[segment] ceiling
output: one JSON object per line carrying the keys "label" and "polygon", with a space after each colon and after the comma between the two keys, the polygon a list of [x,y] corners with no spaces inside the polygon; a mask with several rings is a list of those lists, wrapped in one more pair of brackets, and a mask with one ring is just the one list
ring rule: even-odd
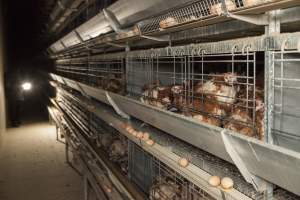
{"label": "ceiling", "polygon": [[46,32],[46,25],[49,20],[49,16],[55,4],[56,0],[28,0],[24,1],[16,0],[5,0],[4,3],[5,14],[4,19],[6,29],[7,61],[9,63],[12,65],[18,65],[22,63],[26,62],[33,58],[36,54],[42,52],[42,49],[44,49],[45,41],[43,40],[43,36]]}

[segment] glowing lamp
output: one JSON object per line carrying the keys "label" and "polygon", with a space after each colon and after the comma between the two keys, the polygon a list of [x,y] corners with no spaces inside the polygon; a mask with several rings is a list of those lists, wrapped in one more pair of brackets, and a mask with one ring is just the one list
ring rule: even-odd
{"label": "glowing lamp", "polygon": [[31,90],[32,86],[31,83],[27,82],[26,82],[22,84],[22,88],[24,91],[28,91]]}

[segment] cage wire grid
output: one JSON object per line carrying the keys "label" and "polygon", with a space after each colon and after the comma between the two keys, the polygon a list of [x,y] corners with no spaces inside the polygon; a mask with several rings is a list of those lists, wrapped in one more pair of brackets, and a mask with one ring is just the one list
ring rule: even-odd
{"label": "cage wire grid", "polygon": [[[248,127],[250,127],[256,134],[256,72],[256,54],[252,52],[245,53],[223,54],[204,54],[200,56],[184,56],[137,58],[130,58],[127,62],[127,91],[130,95],[139,97],[147,103],[153,106],[160,106],[167,110],[171,110],[182,114],[186,112],[205,114],[211,117]],[[214,84],[224,84],[224,81],[217,81],[227,73],[232,73],[236,81],[229,87],[234,87],[236,91],[240,90],[244,92],[241,96],[232,97],[221,94],[208,94],[214,98],[206,98],[207,95],[202,92],[195,94],[196,84],[201,85],[213,79]],[[207,102],[210,104],[227,104],[230,108],[231,113],[234,108],[238,108],[248,113],[251,119],[246,122],[239,120],[210,113],[204,110],[203,105]],[[160,101],[157,96],[157,90],[166,90],[171,87],[171,92],[175,89],[181,91],[170,98],[172,99],[165,107],[160,105]],[[200,104],[200,108],[195,107],[196,103]],[[177,105],[179,102],[181,105]]]}
{"label": "cage wire grid", "polygon": [[[175,10],[169,11],[168,13],[146,20],[138,24],[139,28],[143,34],[148,34],[154,32],[163,30],[172,27],[195,21],[200,21],[217,15],[221,15],[223,11],[222,10],[222,5],[221,0],[198,0],[183,7]],[[266,0],[261,1],[255,0],[225,0],[225,4],[228,11],[232,11],[248,7],[253,6],[267,2]]]}
{"label": "cage wire grid", "polygon": [[[268,117],[271,119],[271,125],[274,138],[276,144],[290,148],[299,152],[300,150],[298,146],[300,140],[300,136],[297,132],[299,129],[298,122],[300,118],[300,108],[298,102],[300,98],[300,77],[299,79],[300,74],[298,66],[300,62],[300,55],[299,51],[273,51],[271,55],[272,63],[272,67],[270,71],[269,78],[270,86],[269,90],[270,108],[273,112],[270,112]],[[286,143],[285,140],[294,141],[292,142]]]}
{"label": "cage wire grid", "polygon": [[89,59],[88,61],[78,62],[69,62],[61,63],[56,66],[56,71],[60,74],[76,80],[79,80],[85,83],[102,88],[104,87],[104,81],[112,80],[116,80],[120,82],[120,83],[124,85],[125,78],[124,76],[125,72],[123,59],[105,60]]}
{"label": "cage wire grid", "polygon": [[[172,138],[166,134],[157,132],[157,134],[152,136],[156,141],[157,139],[156,135],[162,135],[166,138],[169,138],[167,145],[171,148],[174,153],[182,157],[188,158],[190,162],[207,172],[211,174],[217,175],[223,177],[227,176],[233,178],[235,184],[234,188],[252,199],[257,200],[263,200],[264,198],[263,194],[255,191],[251,184],[246,183],[236,167],[233,165],[206,152],[191,146],[177,139]],[[184,183],[184,196],[187,198],[178,198],[181,199],[197,199],[198,197],[201,199],[211,199],[213,198],[202,189],[192,183],[189,182],[179,174],[160,161],[156,157],[151,157],[152,164],[147,163],[147,165],[151,165],[148,174],[152,174],[152,183],[158,180],[163,180],[171,176],[175,176],[175,180],[174,182],[179,184]],[[275,187],[274,194],[275,199],[282,200],[284,199],[293,200],[299,199],[300,198],[280,188]],[[110,132],[118,133],[113,128],[104,122],[102,120],[98,119],[97,123],[100,123],[105,133]],[[132,152],[128,147],[129,164],[140,165],[141,163],[134,163],[131,159],[137,155]],[[226,199],[235,199],[227,194]],[[103,131],[98,129],[97,135],[98,134]],[[142,152],[145,156],[148,153]],[[67,101],[75,101],[70,99]],[[185,185],[186,181],[189,184]],[[93,118],[96,119],[97,117]]]}
{"label": "cage wire grid", "polygon": [[[214,200],[214,198],[197,186],[186,179],[177,172],[169,167],[165,164],[157,159],[158,158],[153,157],[152,159],[153,163],[154,173],[152,186],[150,190],[150,199],[153,200],[157,199],[174,200]],[[167,189],[164,188],[169,188]]]}

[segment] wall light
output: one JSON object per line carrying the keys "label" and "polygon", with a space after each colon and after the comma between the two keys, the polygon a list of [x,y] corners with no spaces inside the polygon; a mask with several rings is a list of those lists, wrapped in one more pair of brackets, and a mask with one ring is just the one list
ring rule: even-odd
{"label": "wall light", "polygon": [[24,91],[28,91],[31,90],[32,86],[33,85],[29,82],[26,82],[22,84],[22,88]]}

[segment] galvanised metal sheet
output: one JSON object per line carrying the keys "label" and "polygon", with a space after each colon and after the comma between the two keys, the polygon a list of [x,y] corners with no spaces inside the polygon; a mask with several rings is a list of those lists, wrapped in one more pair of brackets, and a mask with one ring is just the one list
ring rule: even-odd
{"label": "galvanised metal sheet", "polygon": [[293,51],[284,51],[282,52],[274,52],[273,61],[273,65],[274,69],[273,77],[270,78],[273,83],[273,88],[274,92],[268,95],[274,95],[274,110],[273,114],[274,118],[273,127],[273,133],[274,143],[287,148],[300,152],[300,122],[299,124],[300,116],[300,108],[299,104],[300,98],[300,70],[299,66],[300,62],[300,53]]}
{"label": "galvanised metal sheet", "polygon": [[[250,172],[256,175],[296,194],[300,195],[300,153],[278,146],[270,144],[267,144],[258,140],[227,131],[230,137],[230,141],[241,157]],[[232,162],[229,154],[227,153],[220,133],[223,129],[205,124],[195,122],[191,119],[182,116],[145,105],[137,101],[116,94],[110,93],[110,95],[119,107],[125,112],[168,133],[173,136],[183,140],[197,147],[213,154],[227,161]],[[105,91],[93,88],[84,84],[80,84],[83,89],[95,99],[102,101]],[[64,78],[65,83],[71,81],[68,79]]]}

